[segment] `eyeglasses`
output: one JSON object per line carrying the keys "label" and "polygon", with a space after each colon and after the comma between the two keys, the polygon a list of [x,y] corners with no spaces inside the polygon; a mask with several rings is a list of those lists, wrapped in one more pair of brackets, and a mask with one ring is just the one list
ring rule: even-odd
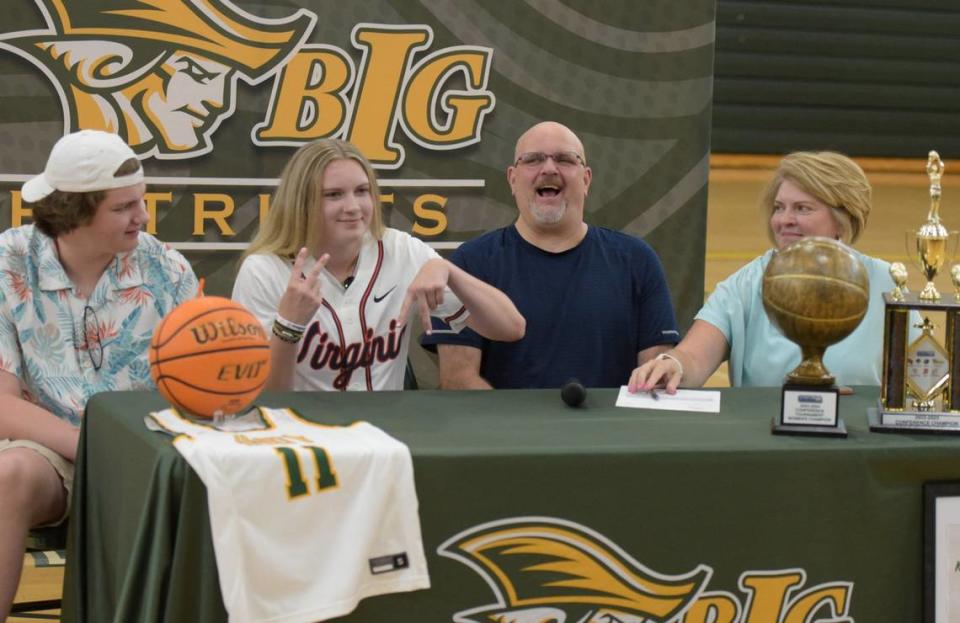
{"label": "eyeglasses", "polygon": [[95,370],[97,371],[101,368],[103,360],[103,348],[100,331],[100,326],[95,312],[93,308],[88,305],[84,307],[83,322],[84,327],[83,334],[83,347],[86,351]]}
{"label": "eyeglasses", "polygon": [[551,154],[540,152],[527,152],[520,155],[516,161],[514,166],[523,166],[532,168],[542,166],[548,159],[552,159],[557,166],[563,168],[571,168],[580,165],[585,165],[583,158],[577,153],[573,151],[563,151]]}

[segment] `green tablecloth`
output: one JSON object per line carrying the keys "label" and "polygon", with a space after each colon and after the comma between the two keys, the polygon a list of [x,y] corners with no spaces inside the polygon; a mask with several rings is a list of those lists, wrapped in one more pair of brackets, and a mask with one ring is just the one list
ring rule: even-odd
{"label": "green tablecloth", "polygon": [[[497,595],[476,569],[436,551],[445,541],[480,524],[540,516],[595,536],[594,541],[661,575],[683,575],[701,567],[712,570],[702,590],[739,604],[743,618],[754,608],[750,623],[776,623],[802,592],[843,582],[847,614],[861,623],[921,620],[922,483],[960,479],[960,438],[869,433],[865,410],[876,401],[876,388],[859,388],[854,396],[841,398],[841,413],[851,434],[847,439],[771,436],[770,420],[779,407],[779,389],[723,389],[721,414],[699,414],[614,408],[615,390],[591,390],[586,409],[564,407],[557,391],[321,393],[265,393],[259,404],[293,408],[312,420],[337,424],[363,418],[409,445],[413,455],[424,540],[433,587],[429,590],[366,599],[347,621],[452,621],[455,613],[495,603]],[[203,485],[163,434],[146,431],[142,415],[166,405],[155,393],[116,393],[94,397],[89,405],[81,438],[65,585],[64,622],[226,621],[218,586]],[[802,575],[765,616],[750,590],[764,577],[785,577]],[[823,599],[813,620],[829,618],[831,600]]]}

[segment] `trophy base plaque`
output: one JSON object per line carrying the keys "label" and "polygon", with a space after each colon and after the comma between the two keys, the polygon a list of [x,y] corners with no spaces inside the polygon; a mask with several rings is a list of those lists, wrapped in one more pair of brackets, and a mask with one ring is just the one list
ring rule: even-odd
{"label": "trophy base plaque", "polygon": [[836,386],[784,384],[782,391],[781,409],[779,417],[773,420],[771,430],[773,434],[791,435],[847,437],[847,428],[838,413],[838,390]]}
{"label": "trophy base plaque", "polygon": [[920,412],[894,412],[884,411],[881,406],[868,408],[867,415],[870,430],[874,432],[893,433],[915,433],[960,435],[960,413],[955,413],[938,411]]}

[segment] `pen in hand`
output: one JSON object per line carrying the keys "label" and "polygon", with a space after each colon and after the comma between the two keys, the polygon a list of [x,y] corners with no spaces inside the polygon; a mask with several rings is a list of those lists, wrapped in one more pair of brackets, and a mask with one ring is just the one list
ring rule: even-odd
{"label": "pen in hand", "polygon": [[656,401],[660,399],[660,397],[658,393],[655,389],[651,389],[648,393],[651,398]]}

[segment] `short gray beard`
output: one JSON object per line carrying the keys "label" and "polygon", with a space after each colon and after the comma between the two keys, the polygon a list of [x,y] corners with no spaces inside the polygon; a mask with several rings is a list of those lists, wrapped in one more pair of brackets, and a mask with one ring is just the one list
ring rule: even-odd
{"label": "short gray beard", "polygon": [[529,204],[530,210],[537,224],[542,225],[555,225],[561,221],[567,208],[567,203],[564,199],[557,210],[542,208],[537,204],[536,199],[532,199]]}

